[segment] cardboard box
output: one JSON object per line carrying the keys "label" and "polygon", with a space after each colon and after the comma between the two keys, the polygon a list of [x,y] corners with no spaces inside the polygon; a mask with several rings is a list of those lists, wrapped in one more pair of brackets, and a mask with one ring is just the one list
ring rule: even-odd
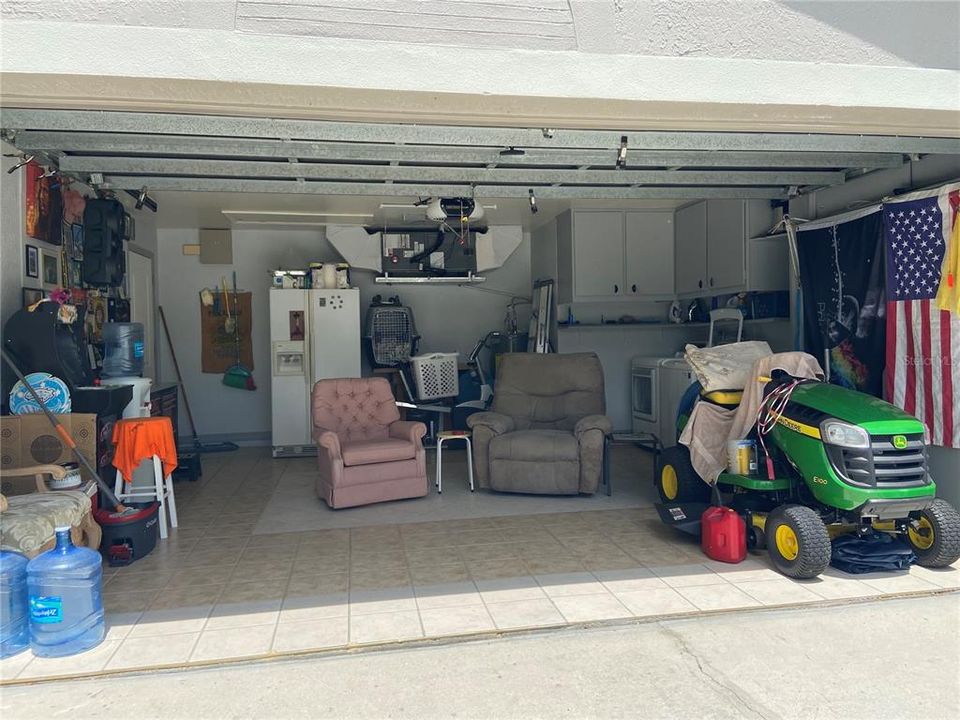
{"label": "cardboard box", "polygon": [[[67,447],[43,414],[17,416],[5,416],[0,419],[0,470],[4,470],[42,464],[60,464],[77,461],[71,449]],[[92,462],[96,463],[97,439],[97,420],[95,414],[66,414],[57,416],[74,440],[81,453]],[[32,477],[22,478],[3,478],[0,489],[4,495],[15,495],[33,491],[36,483]],[[84,480],[93,479],[86,471],[81,469]]]}

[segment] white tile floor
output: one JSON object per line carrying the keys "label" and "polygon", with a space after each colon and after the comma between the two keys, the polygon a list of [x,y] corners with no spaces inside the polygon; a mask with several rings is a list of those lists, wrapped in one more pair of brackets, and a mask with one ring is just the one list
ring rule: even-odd
{"label": "white tile floor", "polygon": [[[663,526],[650,505],[589,510],[589,498],[570,499],[573,512],[555,512],[555,497],[529,514],[408,522],[404,513],[418,501],[395,503],[393,523],[290,533],[279,523],[274,534],[253,534],[272,491],[287,476],[310,476],[313,460],[271,460],[266,450],[242,450],[236,453],[204,456],[204,477],[199,483],[176,483],[182,525],[148,557],[124,569],[105,568],[104,599],[109,630],[106,641],[96,649],[67,659],[40,659],[25,653],[0,661],[0,679],[4,682],[246,658],[404,640],[733,609],[819,603],[905,592],[926,592],[960,588],[960,567],[935,570],[914,567],[908,572],[851,576],[830,568],[818,579],[799,582],[782,577],[759,552],[736,566],[707,560],[694,541]],[[615,487],[635,486],[627,498],[649,493],[650,457],[639,451],[618,447],[615,451]],[[445,487],[461,480],[463,458],[453,451],[445,454]],[[488,500],[511,504],[511,496],[492,496]],[[316,512],[329,512],[314,499]]]}

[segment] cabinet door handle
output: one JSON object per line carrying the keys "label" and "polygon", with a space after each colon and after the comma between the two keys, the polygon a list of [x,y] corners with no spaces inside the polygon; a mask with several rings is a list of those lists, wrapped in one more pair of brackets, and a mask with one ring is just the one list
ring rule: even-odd
{"label": "cabinet door handle", "polygon": [[618,285],[615,284],[614,287],[614,294],[618,294],[619,293],[619,289]]}
{"label": "cabinet door handle", "polygon": [[710,281],[710,286],[713,287],[714,285],[714,279],[715,278],[711,277],[709,283]]}
{"label": "cabinet door handle", "polygon": [[698,288],[702,289],[703,287],[703,280],[699,280],[698,283]]}
{"label": "cabinet door handle", "polygon": [[634,283],[631,287],[631,291],[634,293],[638,292],[637,291],[637,287]]}

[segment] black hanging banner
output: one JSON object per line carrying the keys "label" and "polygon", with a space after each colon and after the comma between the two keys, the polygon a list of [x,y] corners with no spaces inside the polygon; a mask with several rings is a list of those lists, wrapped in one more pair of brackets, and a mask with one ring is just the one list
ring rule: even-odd
{"label": "black hanging banner", "polygon": [[[797,243],[804,308],[804,337],[806,351],[823,363],[828,361],[831,382],[880,397],[882,393],[885,347],[885,289],[884,256],[879,207],[838,216],[829,222],[819,221],[798,227]],[[824,359],[829,350],[829,360]]]}

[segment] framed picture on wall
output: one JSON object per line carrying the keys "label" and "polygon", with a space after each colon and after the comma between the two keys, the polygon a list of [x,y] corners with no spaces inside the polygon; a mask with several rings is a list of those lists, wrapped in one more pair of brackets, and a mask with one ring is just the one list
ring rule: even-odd
{"label": "framed picture on wall", "polygon": [[60,282],[60,257],[58,253],[43,251],[42,256],[42,278],[44,286],[57,286]]}
{"label": "framed picture on wall", "polygon": [[26,277],[39,278],[39,249],[35,246],[29,245],[25,245],[26,255]]}
{"label": "framed picture on wall", "polygon": [[28,307],[43,299],[44,295],[44,290],[37,288],[29,288],[25,287],[22,288],[23,298],[23,307]]}
{"label": "framed picture on wall", "polygon": [[80,262],[83,258],[83,224],[72,224],[70,227],[70,258]]}

